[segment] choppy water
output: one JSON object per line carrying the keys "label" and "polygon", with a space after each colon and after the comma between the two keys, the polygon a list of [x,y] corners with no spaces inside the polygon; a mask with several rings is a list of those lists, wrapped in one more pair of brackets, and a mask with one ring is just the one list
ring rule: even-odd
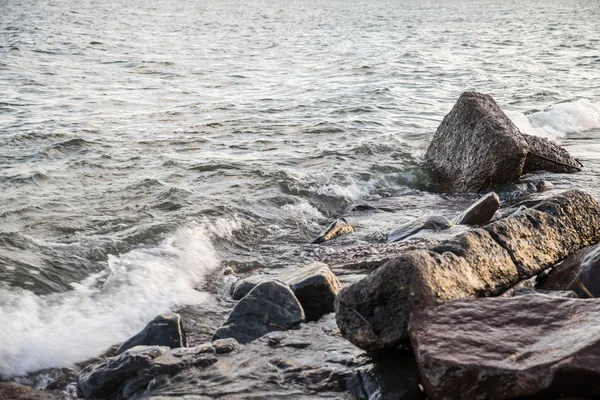
{"label": "choppy water", "polygon": [[449,0],[249,1],[0,0],[0,375],[20,374],[44,367],[66,365],[88,358],[135,332],[155,314],[180,305],[202,303],[204,294],[194,290],[211,271],[224,263],[242,271],[304,263],[311,253],[308,243],[331,220],[355,202],[395,209],[395,213],[354,213],[348,219],[358,228],[354,240],[372,242],[400,223],[427,212],[455,213],[475,197],[433,194],[421,167],[422,155],[439,122],[465,89],[490,93],[523,131],[556,139],[585,164],[585,172],[572,176],[541,174],[560,188],[581,187],[600,196],[600,2],[588,0],[560,1]]}

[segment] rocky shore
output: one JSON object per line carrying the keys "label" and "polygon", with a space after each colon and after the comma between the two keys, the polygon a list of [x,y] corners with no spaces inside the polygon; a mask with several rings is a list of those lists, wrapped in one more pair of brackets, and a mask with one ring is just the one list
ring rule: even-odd
{"label": "rocky shore", "polygon": [[100,358],[83,363],[76,369],[45,370],[0,384],[0,398],[31,399],[58,398],[96,398],[281,399],[345,398],[350,399],[556,399],[565,397],[591,399],[600,397],[600,348],[600,285],[596,276],[600,260],[600,203],[581,190],[556,191],[548,181],[525,185],[528,190],[516,200],[504,201],[493,191],[503,185],[519,185],[523,174],[543,170],[558,173],[577,173],[583,166],[554,142],[521,134],[490,96],[477,93],[463,93],[434,136],[425,158],[440,191],[450,193],[479,192],[482,197],[458,216],[428,214],[390,231],[382,243],[332,246],[339,236],[352,234],[351,220],[341,219],[335,221],[307,247],[327,249],[312,264],[242,276],[229,267],[216,271],[203,289],[211,294],[205,304],[158,316],[139,333]]}

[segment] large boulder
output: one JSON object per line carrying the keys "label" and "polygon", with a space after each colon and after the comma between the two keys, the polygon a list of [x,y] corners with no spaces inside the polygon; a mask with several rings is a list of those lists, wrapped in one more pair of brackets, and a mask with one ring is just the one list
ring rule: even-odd
{"label": "large boulder", "polygon": [[409,332],[426,392],[431,400],[511,399],[532,397],[550,399],[566,396],[587,396],[597,398],[600,394],[600,327],[597,322],[600,318],[600,300],[585,300],[533,295],[510,298],[501,298],[452,301],[438,307],[414,310],[410,318]]}
{"label": "large boulder", "polygon": [[553,269],[545,278],[540,280],[536,287],[542,290],[565,290],[575,292],[579,297],[584,298],[592,297],[596,298],[600,298],[600,245],[594,245],[582,249],[564,261]]}
{"label": "large boulder", "polygon": [[571,173],[581,171],[583,166],[578,160],[574,158],[563,148],[548,139],[530,135],[522,134],[527,142],[529,149],[523,169],[523,174],[542,170],[559,173]]}
{"label": "large boulder", "polygon": [[214,339],[235,338],[239,343],[246,344],[270,332],[291,329],[305,321],[305,316],[302,306],[288,285],[280,281],[268,281],[259,284],[235,305],[224,324],[215,332]]}
{"label": "large boulder", "polygon": [[175,313],[167,313],[156,316],[151,322],[149,322],[143,330],[123,343],[117,350],[116,354],[118,355],[133,347],[140,346],[167,346],[171,348],[186,347],[187,343],[185,332],[182,324],[180,315]]}
{"label": "large boulder", "polygon": [[371,351],[394,347],[407,341],[408,314],[415,306],[428,306],[442,303],[452,299],[482,297],[499,295],[523,279],[531,277],[560,261],[580,248],[594,242],[600,242],[600,205],[591,196],[579,191],[569,191],[543,202],[534,209],[527,209],[481,228],[466,232],[428,249],[408,252],[388,262],[364,279],[341,290],[336,303],[336,318],[342,334],[350,341],[363,349]]}
{"label": "large boulder", "polygon": [[454,219],[451,223],[458,225],[481,225],[490,221],[500,206],[500,200],[497,194],[493,192],[490,192],[482,197]]}
{"label": "large boulder", "polygon": [[452,225],[448,219],[440,215],[426,215],[408,222],[389,232],[386,238],[386,243],[392,243],[409,239],[412,236],[424,230],[437,231],[449,228]]}
{"label": "large boulder", "polygon": [[528,144],[517,128],[489,95],[473,92],[465,92],[459,98],[451,111],[443,120],[436,132],[425,155],[426,161],[432,171],[441,191],[454,193],[467,192],[477,192],[511,182],[516,182],[521,175],[528,151]]}
{"label": "large boulder", "polygon": [[334,311],[334,301],[341,288],[341,286],[335,275],[327,265],[322,263],[314,263],[292,273],[284,278],[284,281],[289,284],[296,297],[299,301],[305,313],[307,321],[316,321],[324,315]]}

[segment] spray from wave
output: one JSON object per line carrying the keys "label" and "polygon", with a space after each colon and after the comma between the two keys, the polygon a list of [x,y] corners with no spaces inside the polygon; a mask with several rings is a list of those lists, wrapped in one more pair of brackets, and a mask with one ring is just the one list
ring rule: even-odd
{"label": "spray from wave", "polygon": [[552,139],[556,139],[564,136],[569,133],[575,133],[600,128],[600,104],[596,104],[586,100],[580,100],[572,102],[562,103],[552,106],[549,110],[533,113],[528,115],[515,111],[509,111],[507,114],[515,124],[523,133]]}
{"label": "spray from wave", "polygon": [[117,257],[109,256],[107,269],[80,282],[72,284],[73,291],[40,296],[24,290],[0,289],[0,376],[6,377],[17,376],[45,368],[69,366],[101,354],[114,344],[123,341],[138,331],[157,314],[167,311],[178,305],[197,304],[203,301],[206,295],[194,289],[208,273],[218,265],[217,255],[209,239],[220,226],[183,227],[154,248],[138,249]]}

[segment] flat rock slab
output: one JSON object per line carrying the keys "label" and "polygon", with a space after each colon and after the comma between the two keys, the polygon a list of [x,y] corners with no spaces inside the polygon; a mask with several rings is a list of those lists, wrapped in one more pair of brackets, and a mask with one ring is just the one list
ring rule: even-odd
{"label": "flat rock slab", "polygon": [[545,138],[523,134],[523,136],[527,142],[529,149],[523,169],[523,174],[542,170],[559,173],[572,173],[580,171],[583,167],[581,163],[570,155],[566,150],[555,143]]}
{"label": "flat rock slab", "polygon": [[500,298],[451,301],[441,306],[425,309],[416,309],[411,313],[409,331],[426,392],[432,400],[511,399],[538,396],[545,398],[568,396],[600,396],[600,300],[569,299],[535,295],[510,298]]}
{"label": "flat rock slab", "polygon": [[591,196],[579,191],[570,191],[546,200],[533,209],[527,209],[487,225],[483,228],[472,230],[424,250],[411,251],[389,261],[364,279],[345,288],[339,293],[336,303],[336,319],[342,335],[356,345],[368,351],[388,349],[406,342],[408,338],[407,328],[409,312],[415,307],[440,304],[453,299],[495,296],[504,292],[521,280],[534,276],[591,242],[600,243],[600,205]]}
{"label": "flat rock slab", "polygon": [[500,200],[497,194],[492,192],[483,196],[466,210],[455,218],[451,223],[458,225],[481,225],[490,221],[500,206]]}
{"label": "flat rock slab", "polygon": [[159,315],[149,322],[143,330],[122,344],[117,350],[116,354],[118,355],[133,347],[140,346],[167,346],[171,348],[186,347],[187,343],[186,335],[182,323],[180,315],[173,313],[167,313]]}
{"label": "flat rock slab", "polygon": [[425,156],[427,164],[432,171],[441,191],[453,193],[477,192],[511,182],[516,182],[522,174],[523,168],[528,151],[528,145],[524,137],[512,122],[489,95],[473,92],[465,92],[459,98],[451,111],[443,120],[433,137]]}
{"label": "flat rock slab", "polygon": [[412,221],[408,222],[389,232],[386,238],[386,243],[392,243],[407,240],[412,236],[424,230],[437,231],[450,228],[452,225],[450,221],[443,216],[439,215],[427,215],[418,218]]}
{"label": "flat rock slab", "polygon": [[295,327],[306,320],[302,306],[288,285],[280,281],[267,281],[259,284],[235,305],[224,324],[215,332],[214,339],[235,338],[240,344],[246,344],[270,332],[291,329]]}

